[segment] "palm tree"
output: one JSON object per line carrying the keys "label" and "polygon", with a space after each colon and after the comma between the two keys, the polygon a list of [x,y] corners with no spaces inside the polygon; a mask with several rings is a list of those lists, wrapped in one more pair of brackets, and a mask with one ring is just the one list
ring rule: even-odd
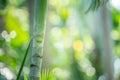
{"label": "palm tree", "polygon": [[34,5],[34,23],[33,23],[34,25],[32,29],[33,29],[32,34],[33,34],[32,49],[32,54],[30,68],[30,80],[39,80],[40,78],[41,67],[42,65],[43,51],[44,38],[45,32],[45,22],[46,14],[47,0],[35,0]]}

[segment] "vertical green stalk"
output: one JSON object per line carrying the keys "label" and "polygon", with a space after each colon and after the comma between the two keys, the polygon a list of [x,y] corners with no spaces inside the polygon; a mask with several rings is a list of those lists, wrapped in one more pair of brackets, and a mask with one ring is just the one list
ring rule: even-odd
{"label": "vertical green stalk", "polygon": [[113,42],[111,38],[112,23],[111,14],[109,10],[108,10],[106,5],[104,5],[101,7],[100,8],[96,14],[97,15],[94,14],[95,17],[96,15],[95,19],[95,26],[96,28],[95,35],[96,33],[99,38],[97,38],[97,39],[99,43],[95,45],[98,45],[99,48],[101,53],[101,59],[102,57],[101,61],[103,65],[102,64],[103,72],[103,73],[106,79],[104,80],[114,80],[114,73],[113,58],[113,45],[112,41]]}
{"label": "vertical green stalk", "polygon": [[106,80],[114,80],[114,73],[113,58],[113,45],[111,37],[112,23],[111,15],[109,9],[108,11],[106,4],[104,7],[103,5],[100,9],[100,13],[98,13],[102,16],[100,16],[101,22],[102,23],[100,27],[101,27],[102,35],[101,33],[102,37],[101,36],[102,40],[102,44],[103,42],[102,47],[102,55],[104,62],[103,60],[104,65],[103,68],[104,66],[104,71],[106,78]]}
{"label": "vertical green stalk", "polygon": [[43,51],[44,38],[45,34],[45,22],[46,14],[47,0],[35,0],[34,7],[34,22],[33,31],[33,35],[34,39],[33,37],[32,48],[32,54],[30,68],[30,80],[38,80],[40,79],[40,75],[42,63]]}

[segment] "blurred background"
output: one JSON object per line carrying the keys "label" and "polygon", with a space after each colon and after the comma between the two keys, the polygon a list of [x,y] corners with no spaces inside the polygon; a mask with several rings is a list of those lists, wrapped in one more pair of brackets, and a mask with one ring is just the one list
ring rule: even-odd
{"label": "blurred background", "polygon": [[[87,14],[86,12],[92,2],[89,0],[48,0],[48,5],[46,23],[46,28],[45,39],[44,50],[43,69],[49,69],[53,71],[54,71],[54,75],[55,79],[53,80],[120,80],[120,0],[111,0],[106,4],[94,11],[89,11]],[[31,30],[30,26],[34,25],[33,24],[33,12],[34,0],[0,0],[0,74],[1,74],[7,77],[7,79],[15,79],[16,75],[17,75],[23,59],[26,50],[28,46],[28,44],[30,40]],[[29,54],[25,63],[21,77],[25,75],[29,77],[30,54]]]}

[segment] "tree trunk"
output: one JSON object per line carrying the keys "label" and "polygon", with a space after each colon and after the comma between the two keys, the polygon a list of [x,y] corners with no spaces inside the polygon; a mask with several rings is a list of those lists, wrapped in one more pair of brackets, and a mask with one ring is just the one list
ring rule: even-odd
{"label": "tree trunk", "polygon": [[43,51],[44,38],[45,32],[45,22],[46,12],[47,0],[35,0],[34,7],[34,20],[33,35],[32,50],[32,54],[30,68],[30,80],[39,80],[40,78],[41,67],[42,65]]}

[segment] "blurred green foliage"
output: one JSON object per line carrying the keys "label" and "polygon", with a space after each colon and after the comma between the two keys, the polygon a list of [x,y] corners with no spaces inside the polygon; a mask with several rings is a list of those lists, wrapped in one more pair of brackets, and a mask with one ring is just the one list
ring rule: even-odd
{"label": "blurred green foliage", "polygon": [[[47,57],[51,57],[50,62],[51,60],[51,65],[50,67],[54,68],[50,71],[46,69],[45,70],[43,65],[43,72],[41,72],[41,80],[97,80],[103,75],[103,72],[101,66],[102,66],[101,62],[100,53],[98,55],[93,51],[97,48],[98,49],[95,45],[95,43],[91,35],[90,29],[88,24],[85,19],[92,20],[92,19],[85,18],[87,14],[84,13],[86,9],[84,8],[83,7],[82,0],[78,1],[79,0],[49,0],[48,5],[47,27],[49,28],[49,31],[45,34],[49,36],[44,40],[47,41],[47,47],[45,47],[45,51],[47,52]],[[28,6],[26,5],[27,1],[23,0],[0,0],[0,10],[1,8],[0,16],[1,16],[5,19],[4,24],[1,29],[0,36],[0,63],[4,63],[7,67],[7,68],[11,70],[12,77],[13,79],[17,75],[25,54],[24,54],[27,48],[29,39],[30,39],[29,32],[29,15]],[[112,31],[111,33],[114,44],[114,49],[115,57],[120,58],[120,12],[114,8],[110,8],[110,9],[112,16],[113,26]],[[26,62],[23,68],[23,73],[20,75],[26,80],[28,79],[29,72],[30,54],[27,57],[27,58]],[[94,0],[92,1],[95,1],[96,5],[91,5],[91,7],[95,10],[97,9],[100,4],[98,3]],[[89,3],[84,5],[86,6],[90,4]],[[49,50],[47,49],[51,49],[51,53]],[[1,25],[3,23],[1,22],[0,22]],[[1,64],[0,64],[1,67],[3,65]],[[50,77],[49,79],[45,78]],[[48,56],[48,54],[52,55]],[[0,72],[2,73],[1,69]],[[99,50],[97,51],[100,52]],[[118,76],[120,75],[119,73]]]}
{"label": "blurred green foliage", "polygon": [[0,10],[2,10],[6,7],[7,3],[7,0],[0,0]]}

